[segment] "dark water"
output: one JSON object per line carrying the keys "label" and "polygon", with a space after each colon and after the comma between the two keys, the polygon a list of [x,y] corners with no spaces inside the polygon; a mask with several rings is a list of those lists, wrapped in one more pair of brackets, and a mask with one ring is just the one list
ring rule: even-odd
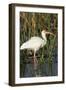
{"label": "dark water", "polygon": [[[39,64],[39,62],[36,70],[34,70],[34,64],[30,62],[20,64],[20,77],[34,77],[47,76],[56,76],[58,73],[58,65],[57,58],[53,58],[55,59],[50,63],[49,64],[47,60],[45,63]],[[32,60],[31,59],[31,61],[32,61]]]}

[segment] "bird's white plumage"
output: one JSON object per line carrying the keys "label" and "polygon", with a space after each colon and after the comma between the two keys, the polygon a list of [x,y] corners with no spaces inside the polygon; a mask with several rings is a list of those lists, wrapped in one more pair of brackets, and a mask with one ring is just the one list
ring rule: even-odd
{"label": "bird's white plumage", "polygon": [[31,49],[36,51],[40,48],[44,46],[44,44],[45,44],[43,39],[39,37],[32,37],[32,38],[23,44],[22,43],[21,49]]}

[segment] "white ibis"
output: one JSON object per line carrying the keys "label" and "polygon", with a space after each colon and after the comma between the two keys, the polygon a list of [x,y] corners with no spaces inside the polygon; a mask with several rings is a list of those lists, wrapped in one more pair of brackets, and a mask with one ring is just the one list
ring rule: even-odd
{"label": "white ibis", "polygon": [[36,58],[36,52],[46,44],[47,42],[46,34],[49,34],[54,36],[54,34],[50,32],[44,31],[46,30],[42,30],[41,34],[42,36],[42,38],[37,36],[32,37],[27,41],[21,45],[20,50],[28,49],[29,50],[33,50],[34,52],[34,66],[35,64],[34,68],[36,69],[37,64],[35,63],[39,63],[38,62]]}

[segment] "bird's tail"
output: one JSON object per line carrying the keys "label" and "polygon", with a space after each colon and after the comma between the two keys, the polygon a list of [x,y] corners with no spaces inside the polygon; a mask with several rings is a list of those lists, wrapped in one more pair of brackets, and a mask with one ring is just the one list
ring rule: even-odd
{"label": "bird's tail", "polygon": [[27,49],[27,45],[25,43],[21,45],[20,50]]}

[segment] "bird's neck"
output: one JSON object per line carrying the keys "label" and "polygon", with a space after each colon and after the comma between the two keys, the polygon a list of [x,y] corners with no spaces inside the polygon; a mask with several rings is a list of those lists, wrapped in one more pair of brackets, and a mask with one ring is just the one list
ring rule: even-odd
{"label": "bird's neck", "polygon": [[46,34],[44,33],[42,33],[42,37],[44,41],[47,41],[46,36]]}
{"label": "bird's neck", "polygon": [[42,33],[43,42],[45,42],[43,44],[45,45],[47,41],[46,34],[44,33]]}

